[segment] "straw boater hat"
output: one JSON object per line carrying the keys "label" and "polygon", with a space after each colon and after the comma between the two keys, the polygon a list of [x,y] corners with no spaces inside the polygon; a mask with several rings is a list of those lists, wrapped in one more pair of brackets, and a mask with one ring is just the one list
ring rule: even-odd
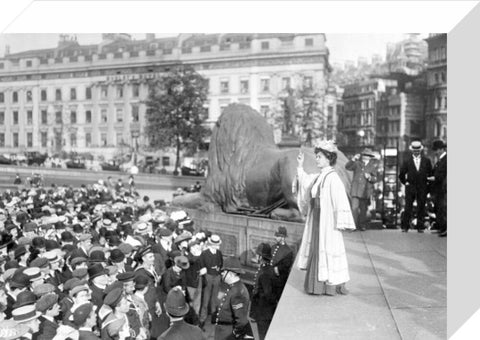
{"label": "straw boater hat", "polygon": [[219,236],[215,234],[212,234],[208,239],[207,243],[210,245],[217,245],[219,246],[222,242]]}
{"label": "straw boater hat", "polygon": [[24,323],[30,321],[39,317],[43,314],[42,313],[37,311],[35,307],[35,305],[24,305],[26,306],[19,307],[13,310],[12,312],[12,316],[14,321]]}
{"label": "straw boater hat", "polygon": [[5,340],[10,340],[17,339],[28,333],[29,329],[30,329],[28,325],[18,323],[13,320],[4,320],[0,322],[0,339]]}
{"label": "straw boater hat", "polygon": [[420,141],[413,141],[410,143],[409,150],[412,151],[422,151],[424,147]]}

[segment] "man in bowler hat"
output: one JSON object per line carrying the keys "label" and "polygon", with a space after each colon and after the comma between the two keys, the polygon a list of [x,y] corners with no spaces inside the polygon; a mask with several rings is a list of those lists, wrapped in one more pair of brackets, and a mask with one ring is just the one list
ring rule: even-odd
{"label": "man in bowler hat", "polygon": [[423,146],[420,141],[412,141],[409,148],[412,154],[412,155],[405,160],[401,166],[399,176],[399,180],[405,187],[405,207],[402,222],[402,232],[408,232],[413,211],[413,204],[416,199],[417,205],[417,229],[419,233],[423,233],[425,228],[424,221],[426,212],[425,207],[428,190],[428,182],[427,178],[432,174],[432,165],[429,159],[422,155]]}
{"label": "man in bowler hat", "polygon": [[431,189],[434,199],[436,219],[436,223],[438,227],[440,237],[447,237],[447,147],[446,143],[441,140],[435,140],[432,146],[432,150],[435,151],[437,157],[437,161],[433,169],[433,176],[428,177],[432,184]]}

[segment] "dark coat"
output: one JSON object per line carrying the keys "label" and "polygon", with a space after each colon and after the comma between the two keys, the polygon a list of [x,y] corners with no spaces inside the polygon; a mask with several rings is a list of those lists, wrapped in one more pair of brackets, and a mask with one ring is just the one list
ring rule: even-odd
{"label": "dark coat", "polygon": [[275,290],[275,276],[273,268],[270,264],[264,264],[258,269],[252,295],[252,303],[250,313],[251,317],[256,320],[272,320],[277,304],[277,296]]}
{"label": "dark coat", "polygon": [[[373,193],[373,185],[377,180],[378,174],[377,165],[374,160],[370,160],[366,165],[361,161],[353,161],[351,160],[345,164],[345,168],[350,171],[353,171],[353,176],[351,184],[350,197],[356,197],[362,199],[369,199]],[[367,180],[365,176],[368,172],[371,176],[370,180]]]}
{"label": "dark coat", "polygon": [[273,268],[277,267],[278,272],[279,274],[276,278],[276,285],[275,283],[276,290],[277,300],[279,300],[284,287],[288,279],[289,274],[294,261],[294,257],[293,250],[286,244],[282,244],[278,243],[272,246],[272,258],[271,263]]}
{"label": "dark coat", "polygon": [[423,156],[421,158],[419,170],[416,169],[413,157],[409,157],[402,165],[400,169],[399,178],[400,182],[405,186],[405,190],[414,193],[421,195],[426,195],[428,192],[428,184],[427,177],[432,176],[432,165],[430,160]]}
{"label": "dark coat", "polygon": [[158,340],[206,340],[207,338],[199,327],[191,325],[187,323],[183,320],[173,322],[169,328],[156,339]]}
{"label": "dark coat", "polygon": [[56,334],[58,328],[58,324],[47,319],[40,315],[39,319],[40,323],[39,327],[39,331],[37,336],[37,340],[49,340],[53,338]]}
{"label": "dark coat", "polygon": [[221,287],[221,294],[223,294],[215,321],[220,325],[227,325],[232,327],[232,331],[239,335],[252,334],[251,327],[248,318],[248,312],[250,301],[250,296],[246,287],[241,281],[238,281],[228,287]]}
{"label": "dark coat", "polygon": [[437,197],[443,197],[446,195],[447,189],[447,154],[437,162],[434,167],[433,171],[433,175],[435,179],[432,184],[432,193]]}
{"label": "dark coat", "polygon": [[91,302],[98,307],[96,308],[99,309],[103,304],[103,300],[105,296],[104,290],[103,290],[92,283],[90,286],[91,292]]}

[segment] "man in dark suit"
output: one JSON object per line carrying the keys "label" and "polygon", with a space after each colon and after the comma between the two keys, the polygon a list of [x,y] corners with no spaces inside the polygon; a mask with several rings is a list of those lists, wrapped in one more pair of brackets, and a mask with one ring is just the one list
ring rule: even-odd
{"label": "man in dark suit", "polygon": [[433,142],[432,149],[436,153],[437,161],[433,169],[433,176],[428,177],[432,184],[431,186],[431,190],[434,200],[436,218],[436,222],[439,232],[440,237],[447,237],[447,162],[447,145],[441,140],[437,140]]}
{"label": "man in dark suit", "polygon": [[400,168],[399,179],[402,184],[405,185],[405,208],[402,221],[402,232],[408,232],[413,211],[413,204],[416,199],[417,205],[417,229],[419,233],[423,233],[425,228],[424,224],[426,199],[428,191],[428,182],[427,178],[432,174],[432,166],[430,160],[422,155],[423,146],[420,141],[411,141],[410,150],[412,152],[412,156],[405,160]]}
{"label": "man in dark suit", "polygon": [[250,312],[250,316],[257,324],[259,336],[259,340],[263,340],[265,337],[274,314],[277,304],[277,297],[275,291],[275,274],[271,265],[272,255],[272,251],[270,245],[266,243],[261,243],[258,247],[256,252],[258,256],[260,265],[255,275],[254,282],[254,286],[252,296],[252,302]]}
{"label": "man in dark suit", "polygon": [[353,171],[353,175],[350,194],[351,200],[351,206],[353,215],[357,229],[364,231],[366,227],[367,220],[366,216],[367,210],[371,196],[373,193],[373,185],[377,180],[377,164],[373,159],[375,156],[372,150],[366,148],[361,155],[357,154],[349,161],[345,164],[345,168],[350,171]]}

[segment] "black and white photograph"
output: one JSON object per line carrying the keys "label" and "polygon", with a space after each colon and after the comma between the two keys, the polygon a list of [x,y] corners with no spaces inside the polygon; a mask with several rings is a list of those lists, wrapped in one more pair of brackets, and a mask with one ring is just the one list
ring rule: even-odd
{"label": "black and white photograph", "polygon": [[0,35],[0,262],[0,339],[137,339],[447,339],[447,33],[18,33]]}

